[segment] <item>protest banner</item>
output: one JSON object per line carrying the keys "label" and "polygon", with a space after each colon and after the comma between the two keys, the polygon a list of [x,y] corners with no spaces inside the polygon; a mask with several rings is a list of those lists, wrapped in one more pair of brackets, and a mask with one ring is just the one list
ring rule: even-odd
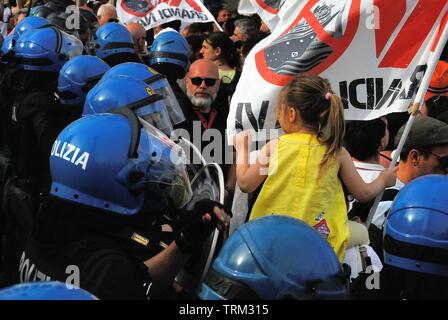
{"label": "protest banner", "polygon": [[174,20],[181,20],[185,26],[186,25],[197,22],[201,23],[212,22],[216,22],[213,16],[201,2],[196,0],[117,0],[117,13],[120,21],[124,23],[135,22],[140,23],[147,30],[159,25],[170,22]]}

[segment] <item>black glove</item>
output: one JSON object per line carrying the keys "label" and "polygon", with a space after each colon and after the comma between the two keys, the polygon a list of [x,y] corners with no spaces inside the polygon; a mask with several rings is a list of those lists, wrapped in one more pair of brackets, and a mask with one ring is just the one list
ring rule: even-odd
{"label": "black glove", "polygon": [[[210,200],[200,200],[195,206],[193,210],[185,213],[185,219],[183,224],[180,228],[176,237],[175,242],[181,251],[192,253],[200,252],[202,249],[203,242],[208,238],[216,227],[218,222],[218,219],[212,210],[216,206],[223,210],[223,205],[218,202]],[[201,218],[207,213],[209,213],[211,217],[211,221],[205,221]]]}

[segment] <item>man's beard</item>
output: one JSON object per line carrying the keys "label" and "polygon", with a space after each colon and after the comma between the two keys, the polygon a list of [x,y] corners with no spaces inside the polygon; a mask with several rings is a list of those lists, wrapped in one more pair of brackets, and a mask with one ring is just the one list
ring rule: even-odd
{"label": "man's beard", "polygon": [[192,93],[187,91],[187,95],[190,101],[196,109],[203,110],[209,108],[213,103],[216,98],[217,94],[216,92],[213,96],[203,97],[197,97]]}

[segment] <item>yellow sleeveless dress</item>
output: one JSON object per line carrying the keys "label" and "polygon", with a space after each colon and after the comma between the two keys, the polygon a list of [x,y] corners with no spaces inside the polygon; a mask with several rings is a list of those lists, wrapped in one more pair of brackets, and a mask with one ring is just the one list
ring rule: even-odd
{"label": "yellow sleeveless dress", "polygon": [[339,164],[336,159],[330,160],[319,176],[320,163],[328,147],[320,143],[314,135],[300,133],[284,134],[279,138],[278,149],[271,154],[267,178],[255,203],[250,216],[250,220],[269,215],[276,214],[287,215],[304,221],[315,229],[330,243],[342,263],[349,237],[349,230],[347,214],[342,185],[338,176]]}

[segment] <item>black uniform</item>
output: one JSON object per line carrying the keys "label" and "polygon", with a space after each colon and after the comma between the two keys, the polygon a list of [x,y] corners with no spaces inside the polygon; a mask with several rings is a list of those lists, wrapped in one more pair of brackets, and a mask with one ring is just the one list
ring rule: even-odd
{"label": "black uniform", "polygon": [[[21,256],[19,267],[19,277],[21,282],[49,280],[55,280],[78,285],[101,299],[147,299],[148,288],[151,281],[147,267],[142,263],[162,250],[154,241],[146,247],[132,241],[131,237],[134,232],[149,238],[149,233],[155,238],[159,237],[160,231],[159,227],[154,227],[149,231],[149,226],[145,233],[139,230],[134,225],[142,225],[142,221],[135,217],[125,217],[112,213],[68,202],[49,196],[36,218],[32,234],[24,251]],[[148,224],[150,219],[146,218]]]}
{"label": "black uniform", "polygon": [[18,281],[12,275],[12,270],[7,270],[15,264],[30,232],[34,214],[37,210],[41,202],[41,198],[47,194],[50,186],[49,159],[52,144],[57,133],[52,122],[52,113],[57,107],[54,95],[56,84],[54,75],[42,74],[33,74],[21,70],[9,73],[3,84],[5,88],[1,91],[10,93],[4,95],[6,103],[3,107],[2,112],[6,117],[3,128],[5,139],[4,150],[8,151],[10,156],[10,167],[4,187],[4,193],[3,214],[5,227],[3,241],[3,250],[6,272],[11,278],[6,277],[5,284],[9,284]]}

